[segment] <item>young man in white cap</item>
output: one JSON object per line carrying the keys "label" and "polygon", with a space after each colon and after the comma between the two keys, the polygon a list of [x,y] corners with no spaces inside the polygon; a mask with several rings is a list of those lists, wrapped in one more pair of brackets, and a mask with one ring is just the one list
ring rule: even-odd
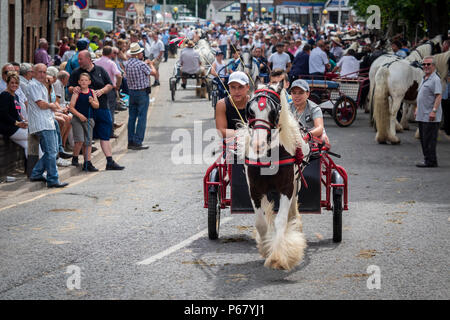
{"label": "young man in white cap", "polygon": [[310,94],[309,85],[304,79],[298,79],[293,82],[291,86],[290,93],[292,97],[292,102],[290,105],[290,109],[295,118],[300,124],[308,130],[311,136],[314,136],[325,140],[326,143],[330,143],[324,128],[322,110],[318,105],[308,99]]}
{"label": "young man in white cap", "polygon": [[250,98],[248,94],[249,88],[249,79],[245,73],[240,71],[236,71],[231,74],[228,81],[228,84],[230,96],[219,100],[216,105],[216,127],[223,139],[233,137],[235,134],[236,128],[236,124],[241,121],[241,117],[246,122],[245,108]]}

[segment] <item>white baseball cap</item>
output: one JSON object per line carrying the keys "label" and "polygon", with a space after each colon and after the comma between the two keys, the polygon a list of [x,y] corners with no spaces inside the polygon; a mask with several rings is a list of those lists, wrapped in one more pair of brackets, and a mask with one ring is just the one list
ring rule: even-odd
{"label": "white baseball cap", "polygon": [[241,85],[245,85],[249,84],[249,79],[245,73],[240,71],[236,71],[231,74],[229,78],[228,83],[229,84],[232,82],[237,82],[241,84]]}
{"label": "white baseball cap", "polygon": [[290,89],[291,91],[294,87],[298,87],[305,91],[309,91],[309,87],[308,82],[303,79],[296,79],[292,84]]}

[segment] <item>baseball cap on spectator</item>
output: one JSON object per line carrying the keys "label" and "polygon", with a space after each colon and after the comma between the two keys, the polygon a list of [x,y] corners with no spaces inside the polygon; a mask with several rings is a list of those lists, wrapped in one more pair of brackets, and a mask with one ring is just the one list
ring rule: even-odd
{"label": "baseball cap on spectator", "polygon": [[218,55],[224,55],[224,54],[221,50],[217,50],[215,53],[216,57]]}
{"label": "baseball cap on spectator", "polygon": [[76,45],[79,52],[80,51],[84,50],[88,47],[88,43],[84,40],[78,40]]}
{"label": "baseball cap on spectator", "polygon": [[308,82],[302,79],[296,79],[291,85],[290,91],[291,90],[295,87],[298,87],[305,91],[309,91],[309,87]]}
{"label": "baseball cap on spectator", "polygon": [[229,76],[228,84],[232,83],[233,82],[237,82],[242,85],[247,85],[249,82],[249,80],[247,76],[244,72],[238,71],[234,72]]}

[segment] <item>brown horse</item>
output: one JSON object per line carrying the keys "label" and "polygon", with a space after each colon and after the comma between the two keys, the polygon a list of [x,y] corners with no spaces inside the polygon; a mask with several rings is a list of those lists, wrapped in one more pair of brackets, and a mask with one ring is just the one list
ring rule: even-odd
{"label": "brown horse", "polygon": [[[297,197],[299,185],[298,180],[300,172],[295,164],[297,155],[300,149],[303,155],[309,155],[309,146],[303,139],[298,123],[294,118],[289,109],[283,84],[279,84],[266,87],[256,90],[246,109],[248,123],[238,130],[238,149],[244,153],[246,176],[252,203],[256,215],[257,245],[260,253],[266,259],[265,266],[270,268],[290,270],[302,260],[306,246],[306,241],[302,231],[302,224],[297,204]],[[268,201],[268,193],[274,190],[280,194],[279,208],[276,218],[273,213],[273,204]]]}

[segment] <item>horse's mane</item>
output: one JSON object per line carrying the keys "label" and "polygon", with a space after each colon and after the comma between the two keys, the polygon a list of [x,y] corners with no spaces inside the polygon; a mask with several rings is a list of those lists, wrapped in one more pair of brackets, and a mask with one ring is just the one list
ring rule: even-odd
{"label": "horse's mane", "polygon": [[439,46],[439,48],[442,48],[442,35],[438,35],[436,36],[430,40],[424,43],[417,45],[405,59],[411,62],[416,61],[422,61],[424,57],[431,55],[433,53],[433,49],[435,46]]}
{"label": "horse's mane", "polygon": [[443,89],[446,82],[446,78],[449,70],[450,58],[450,51],[448,51],[443,53],[437,54],[433,56],[434,62],[435,62],[436,70],[441,79],[441,83],[443,84]]}

